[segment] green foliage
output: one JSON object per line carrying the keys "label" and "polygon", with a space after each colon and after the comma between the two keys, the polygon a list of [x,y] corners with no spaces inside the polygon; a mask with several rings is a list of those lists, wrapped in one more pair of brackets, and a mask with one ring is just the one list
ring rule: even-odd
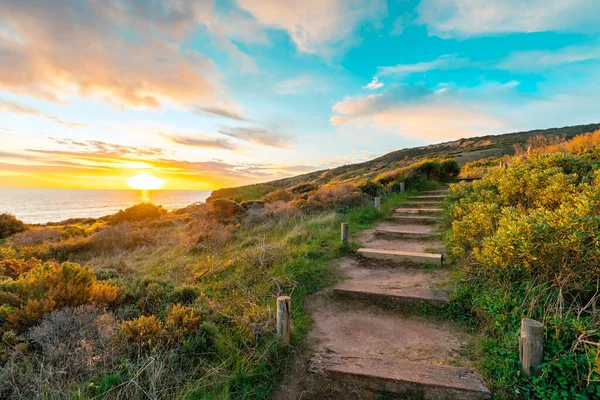
{"label": "green foliage", "polygon": [[15,216],[3,212],[0,216],[0,239],[3,239],[17,233],[22,232],[28,229],[26,225],[22,221],[18,220]]}
{"label": "green foliage", "polygon": [[358,187],[362,192],[369,195],[373,197],[380,196],[383,190],[383,187],[381,183],[379,183],[368,180],[367,182],[361,183]]}
{"label": "green foliage", "polygon": [[[600,274],[600,189],[600,162],[589,154],[577,155],[561,153],[553,153],[513,159],[508,168],[492,171],[479,181],[452,186],[446,205],[447,247],[450,257],[460,265],[463,276],[469,278],[460,281],[457,300],[473,306],[473,311],[487,334],[480,346],[484,371],[498,395],[513,398],[589,398],[598,396],[600,372],[596,356],[600,333],[594,307],[598,293],[598,278]],[[544,322],[546,336],[544,361],[541,377],[530,378],[523,374],[515,374],[519,369],[517,340],[520,322],[524,316]]]}

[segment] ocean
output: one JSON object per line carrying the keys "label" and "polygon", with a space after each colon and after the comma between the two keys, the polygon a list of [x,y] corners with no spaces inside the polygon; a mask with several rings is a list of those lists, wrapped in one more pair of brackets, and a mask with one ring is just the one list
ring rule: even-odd
{"label": "ocean", "polygon": [[198,190],[165,190],[149,191],[127,190],[65,190],[43,189],[0,189],[0,213],[9,213],[26,223],[37,224],[62,221],[71,218],[95,218],[115,213],[121,210],[144,201],[150,201],[155,204],[161,205],[170,210],[184,207],[197,202],[204,202],[211,192]]}

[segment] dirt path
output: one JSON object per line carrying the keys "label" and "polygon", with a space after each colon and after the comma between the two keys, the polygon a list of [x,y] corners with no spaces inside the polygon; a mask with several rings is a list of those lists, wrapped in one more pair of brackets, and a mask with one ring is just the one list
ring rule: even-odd
{"label": "dirt path", "polygon": [[[365,247],[357,252],[369,257],[345,257],[335,261],[345,279],[332,288],[307,298],[307,309],[314,323],[308,337],[309,349],[303,359],[310,358],[309,366],[298,361],[290,380],[275,394],[274,399],[374,399],[378,398],[473,399],[490,398],[490,393],[465,357],[465,345],[471,339],[450,322],[443,319],[434,311],[450,303],[447,290],[448,272],[443,266],[444,246],[431,219],[407,219],[403,216],[423,215],[437,216],[440,202],[446,191],[440,190],[413,197],[407,206],[396,210],[398,218],[391,222],[381,222],[374,227],[356,234],[356,239]],[[435,254],[440,255],[441,267],[428,265]]]}

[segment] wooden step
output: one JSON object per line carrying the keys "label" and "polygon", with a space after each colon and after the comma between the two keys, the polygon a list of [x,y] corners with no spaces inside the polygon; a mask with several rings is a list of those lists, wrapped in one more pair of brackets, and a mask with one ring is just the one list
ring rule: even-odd
{"label": "wooden step", "polygon": [[440,189],[438,190],[434,190],[418,192],[421,194],[424,195],[445,194],[446,194],[450,191],[447,189]]}
{"label": "wooden step", "polygon": [[413,200],[440,200],[446,197],[445,195],[417,195],[419,196],[414,196],[409,199]]}
{"label": "wooden step", "polygon": [[341,380],[351,388],[358,387],[376,392],[385,392],[397,394],[420,393],[424,399],[456,399],[467,400],[490,399],[491,395],[481,378],[473,371],[467,368],[402,360],[387,356],[370,355],[360,356],[347,356],[336,354],[317,354],[311,361],[310,371],[321,373],[333,380]]}
{"label": "wooden step", "polygon": [[438,201],[408,201],[401,203],[406,206],[417,207],[429,207],[440,206],[442,202]]}
{"label": "wooden step", "polygon": [[416,224],[436,224],[441,219],[436,216],[420,215],[397,215],[397,214],[393,216],[396,221],[405,223]]}
{"label": "wooden step", "polygon": [[424,239],[431,238],[439,236],[439,233],[434,232],[430,231],[427,232],[403,229],[400,227],[398,228],[375,229],[375,235],[380,236],[402,239]]}
{"label": "wooden step", "polygon": [[445,304],[449,303],[448,291],[417,287],[403,287],[383,285],[370,285],[360,281],[347,280],[334,287],[333,292],[337,294],[359,299],[378,300],[398,302],[405,303],[416,302],[438,304]]}
{"label": "wooden step", "polygon": [[388,260],[398,262],[405,262],[421,264],[429,264],[438,266],[442,266],[442,254],[426,253],[413,252],[393,250],[389,250],[365,248],[361,248],[357,252],[363,256],[369,258]]}
{"label": "wooden step", "polygon": [[394,211],[398,213],[413,214],[427,214],[438,213],[444,210],[440,208],[398,208]]}

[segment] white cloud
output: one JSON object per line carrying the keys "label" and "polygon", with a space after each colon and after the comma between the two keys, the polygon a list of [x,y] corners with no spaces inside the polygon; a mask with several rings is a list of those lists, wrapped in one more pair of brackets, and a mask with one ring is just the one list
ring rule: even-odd
{"label": "white cloud", "polygon": [[569,65],[583,62],[600,60],[600,44],[588,45],[570,46],[551,51],[537,51],[539,50],[513,52],[503,61],[499,65],[500,68],[512,70],[534,71],[562,65]]}
{"label": "white cloud", "polygon": [[426,72],[432,70],[457,68],[465,65],[468,61],[462,58],[459,58],[455,55],[443,55],[432,61],[424,62],[420,62],[412,64],[399,64],[395,66],[390,66],[378,67],[378,71],[377,76],[389,76],[393,75],[398,76],[403,76],[415,73]]}
{"label": "white cloud", "polygon": [[276,94],[284,95],[304,93],[311,92],[309,93],[320,92],[326,90],[326,85],[319,79],[310,75],[305,74],[294,78],[288,79],[278,82],[274,85],[273,90]]}
{"label": "white cloud", "polygon": [[250,13],[263,25],[287,31],[301,52],[330,56],[346,49],[356,39],[355,30],[365,23],[376,22],[387,14],[387,3],[383,0],[306,0],[302,1],[290,0],[238,0],[238,4]]}
{"label": "white cloud", "polygon": [[373,90],[379,89],[385,85],[381,82],[379,82],[377,77],[374,77],[370,83],[363,87],[363,88]]}
{"label": "white cloud", "polygon": [[596,0],[422,0],[416,9],[418,16],[416,22],[427,25],[430,34],[446,37],[462,37],[466,36],[518,32],[564,31],[573,32],[595,33],[600,32],[600,24],[598,24],[598,15],[600,15],[600,1]]}

